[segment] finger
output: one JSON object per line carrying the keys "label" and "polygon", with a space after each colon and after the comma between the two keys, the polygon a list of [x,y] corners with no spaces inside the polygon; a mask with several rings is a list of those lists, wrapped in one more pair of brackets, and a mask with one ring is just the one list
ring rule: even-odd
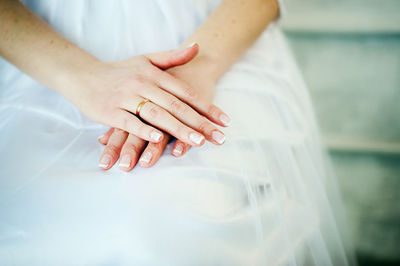
{"label": "finger", "polygon": [[98,137],[98,142],[104,145],[106,145],[107,144],[110,137],[114,130],[114,128],[110,128],[105,134]]}
{"label": "finger", "polygon": [[204,135],[206,139],[218,145],[222,145],[225,140],[225,135],[219,130],[211,123],[191,107],[174,96],[167,92],[162,90],[157,87],[153,86],[148,86],[146,90],[143,90],[141,96],[145,98],[151,99],[151,101],[166,110],[176,118],[188,126]]}
{"label": "finger", "polygon": [[170,138],[170,134],[164,134],[164,137],[162,141],[158,143],[149,143],[143,152],[139,160],[139,162],[140,166],[145,167],[150,167],[154,165],[158,160],[162,154]]}
{"label": "finger", "polygon": [[122,148],[120,155],[119,167],[121,170],[128,171],[132,170],[136,164],[140,155],[145,147],[147,142],[141,139],[134,135],[130,134],[129,135]]}
{"label": "finger", "polygon": [[[147,124],[142,122],[137,116],[132,114],[132,113],[136,111],[136,107],[130,106],[131,108],[124,110],[121,109],[117,111],[113,118],[114,124],[113,126],[128,132],[142,139],[147,141],[156,143],[162,141],[163,133],[159,130]],[[140,102],[137,99],[136,102]],[[129,102],[135,102],[134,100]]]}
{"label": "finger", "polygon": [[197,43],[193,43],[185,48],[174,50],[169,50],[164,52],[158,53],[154,53],[145,55],[150,61],[154,65],[160,68],[165,69],[184,64],[192,60],[198,53],[199,49],[199,45]]}
{"label": "finger", "polygon": [[123,145],[128,136],[128,133],[122,130],[116,129],[115,129],[110,137],[105,149],[104,150],[99,162],[99,167],[105,170],[107,170],[111,168],[119,158],[120,152]]}
{"label": "finger", "polygon": [[190,148],[191,146],[177,139],[172,149],[172,155],[174,155],[176,157],[180,157],[184,155]]}
{"label": "finger", "polygon": [[155,81],[159,87],[174,95],[192,107],[198,112],[207,118],[211,121],[217,124],[225,127],[230,125],[231,121],[230,117],[214,104],[210,104],[205,100],[200,97],[198,93],[187,84],[183,81],[162,70],[154,70],[159,73],[157,73]]}
{"label": "finger", "polygon": [[[200,146],[204,144],[205,139],[203,135],[191,128],[187,126],[178,120],[168,112],[164,109],[157,105],[151,102],[146,102],[142,107],[140,113],[140,117],[144,120],[150,124],[155,126],[160,129],[181,140],[191,145],[196,146]],[[129,110],[131,110],[132,106],[125,107]]]}

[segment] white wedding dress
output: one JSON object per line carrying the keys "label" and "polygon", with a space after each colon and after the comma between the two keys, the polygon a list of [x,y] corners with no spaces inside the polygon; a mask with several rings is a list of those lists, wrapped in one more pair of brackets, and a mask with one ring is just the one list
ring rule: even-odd
{"label": "white wedding dress", "polygon": [[[127,174],[116,167],[104,172],[97,167],[103,147],[96,138],[108,129],[86,118],[70,103],[60,95],[46,88],[5,61],[0,61],[0,265],[247,265],[333,265],[344,266],[350,264],[347,236],[344,230],[338,194],[334,179],[326,166],[307,90],[297,69],[277,23],[272,23],[258,40],[218,83],[215,103],[232,117],[232,126],[225,130],[228,141],[221,147],[207,143],[202,148],[192,148],[182,159],[171,156],[169,147],[155,166],[149,169],[137,167]],[[25,4],[71,41],[105,61],[120,60],[134,55],[176,48],[209,14],[220,2],[213,0],[123,0],[104,1],[92,0],[26,0]]]}

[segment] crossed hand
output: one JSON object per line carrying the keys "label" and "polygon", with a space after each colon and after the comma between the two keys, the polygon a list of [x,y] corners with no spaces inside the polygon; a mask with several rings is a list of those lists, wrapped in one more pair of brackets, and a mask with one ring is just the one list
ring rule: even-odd
{"label": "crossed hand", "polygon": [[197,71],[201,71],[193,61],[199,50],[199,46],[195,44],[185,48],[158,53],[135,56],[127,60],[109,63],[100,62],[88,68],[88,73],[83,73],[80,84],[86,89],[76,90],[74,95],[70,95],[70,99],[90,118],[112,127],[107,133],[99,138],[99,142],[106,145],[98,166],[106,170],[111,168],[119,158],[119,168],[128,172],[138,163],[143,167],[149,167],[154,165],[160,157],[170,140],[174,137],[176,141],[172,149],[172,154],[177,157],[182,156],[192,146],[202,146],[206,140],[221,146],[225,140],[225,135],[213,123],[226,127],[230,124],[230,118],[220,109],[212,103],[214,88],[213,81],[208,81]]}

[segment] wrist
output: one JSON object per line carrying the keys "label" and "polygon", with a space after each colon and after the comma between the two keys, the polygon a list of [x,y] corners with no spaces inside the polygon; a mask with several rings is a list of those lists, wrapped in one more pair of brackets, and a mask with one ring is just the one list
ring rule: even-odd
{"label": "wrist", "polygon": [[81,90],[82,90],[89,81],[91,76],[93,76],[94,72],[104,63],[93,56],[85,53],[80,56],[67,60],[60,64],[58,69],[54,71],[54,82],[53,89],[61,94],[68,99],[72,101],[75,95]]}
{"label": "wrist", "polygon": [[213,71],[212,72],[213,66],[209,65],[208,61],[200,59],[201,60],[192,61],[186,64],[171,68],[168,69],[167,72],[180,79],[187,83],[191,87],[199,92],[202,97],[210,102],[213,100],[215,92],[215,88],[217,77]]}
{"label": "wrist", "polygon": [[[191,68],[195,69],[198,73],[202,75],[204,81],[205,79],[209,84],[214,86],[222,75],[226,72],[230,65],[225,63],[230,60],[224,60],[221,56],[215,49],[211,49],[207,44],[199,44],[200,49],[198,55],[188,63],[185,65],[190,65]],[[188,40],[182,43],[181,47],[186,47],[191,40]]]}

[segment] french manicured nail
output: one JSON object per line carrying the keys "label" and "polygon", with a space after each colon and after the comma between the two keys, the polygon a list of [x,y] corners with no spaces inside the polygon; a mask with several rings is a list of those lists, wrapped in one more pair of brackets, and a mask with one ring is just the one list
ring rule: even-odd
{"label": "french manicured nail", "polygon": [[221,114],[219,118],[220,120],[225,126],[229,126],[231,123],[231,119],[225,114]]}
{"label": "french manicured nail", "polygon": [[177,155],[181,155],[183,151],[184,148],[182,144],[176,144],[174,149],[173,152],[173,153]]}
{"label": "french manicured nail", "polygon": [[99,136],[97,139],[99,143],[100,141],[104,136],[105,135],[103,135]]}
{"label": "french manicured nail", "polygon": [[212,133],[212,137],[218,144],[222,144],[224,143],[226,138],[224,134],[218,131],[213,131]]}
{"label": "french manicured nail", "polygon": [[104,168],[108,168],[109,165],[111,161],[111,156],[107,154],[104,154],[101,158],[99,163],[99,167]]}
{"label": "french manicured nail", "polygon": [[143,163],[148,164],[150,161],[152,157],[152,153],[148,151],[144,153],[141,157],[139,161]]}
{"label": "french manicured nail", "polygon": [[193,142],[198,145],[201,144],[204,139],[204,136],[201,135],[197,133],[192,133],[189,135],[189,139]]}
{"label": "french manicured nail", "polygon": [[188,48],[192,47],[198,43],[194,42],[190,44],[186,47]]}
{"label": "french manicured nail", "polygon": [[150,138],[155,141],[157,142],[160,141],[160,140],[162,136],[163,135],[155,131],[152,131],[150,135]]}
{"label": "french manicured nail", "polygon": [[119,167],[126,168],[128,169],[129,167],[130,169],[131,159],[130,155],[127,154],[125,155],[121,158],[119,163]]}

